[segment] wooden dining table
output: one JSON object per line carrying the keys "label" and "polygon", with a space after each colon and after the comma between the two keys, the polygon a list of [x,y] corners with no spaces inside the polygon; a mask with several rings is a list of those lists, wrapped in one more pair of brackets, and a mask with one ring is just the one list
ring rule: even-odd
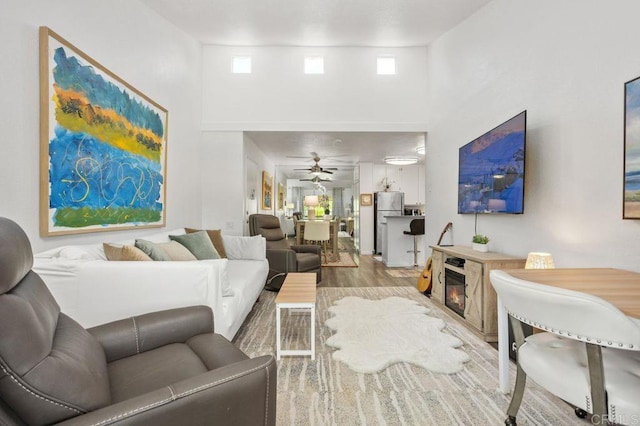
{"label": "wooden dining table", "polygon": [[[339,225],[336,220],[330,220],[330,239],[328,244],[332,252],[330,258],[334,261],[339,259],[338,232]],[[304,233],[304,228],[308,220],[298,220],[296,223],[296,245],[303,245]]]}
{"label": "wooden dining table", "polygon": [[[612,304],[626,315],[633,318],[640,319],[640,273],[610,268],[561,268],[557,269],[530,269],[504,270],[509,274],[516,278],[532,282],[589,294],[600,298]],[[508,314],[498,296],[498,339],[499,361],[499,389],[504,393],[509,393],[509,359]]]}

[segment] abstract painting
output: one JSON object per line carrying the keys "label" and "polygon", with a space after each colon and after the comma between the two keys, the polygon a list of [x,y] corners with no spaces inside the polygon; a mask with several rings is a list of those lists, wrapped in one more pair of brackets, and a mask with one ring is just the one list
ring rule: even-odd
{"label": "abstract painting", "polygon": [[41,146],[40,163],[40,231],[42,236],[164,226],[166,219],[166,165],[168,112],[166,110],[46,27],[40,27]]}
{"label": "abstract painting", "polygon": [[262,210],[271,210],[273,207],[273,179],[271,175],[266,171],[262,171],[262,207],[261,205]]}
{"label": "abstract painting", "polygon": [[623,212],[623,219],[640,219],[640,77],[625,83],[625,105],[624,128],[624,189]]}

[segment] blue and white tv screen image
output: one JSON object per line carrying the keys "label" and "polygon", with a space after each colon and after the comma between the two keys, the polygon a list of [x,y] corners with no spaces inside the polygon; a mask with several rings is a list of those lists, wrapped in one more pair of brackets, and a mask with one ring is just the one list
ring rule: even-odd
{"label": "blue and white tv screen image", "polygon": [[522,214],[524,209],[525,150],[526,142],[526,110],[483,135],[460,148],[459,157],[458,213],[493,213]]}

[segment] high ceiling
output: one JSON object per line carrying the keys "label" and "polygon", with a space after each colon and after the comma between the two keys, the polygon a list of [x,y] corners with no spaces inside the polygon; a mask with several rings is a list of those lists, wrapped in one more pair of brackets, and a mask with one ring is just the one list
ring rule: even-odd
{"label": "high ceiling", "polygon": [[[142,0],[147,6],[199,41],[204,44],[243,46],[331,46],[402,47],[425,46],[485,6],[489,0]],[[415,155],[415,147],[424,143],[425,133],[291,132],[248,132],[249,136],[274,163],[291,178],[308,178],[310,174],[292,169],[312,167],[312,152],[320,155],[320,167],[338,167],[332,176],[333,183],[324,183],[327,188],[338,186],[351,181],[353,165],[361,160],[381,164],[385,156]],[[306,157],[294,159],[289,156]]]}
{"label": "high ceiling", "polygon": [[258,46],[276,45],[283,46],[366,46],[389,47],[425,46],[458,24],[487,4],[490,0],[179,0],[141,0],[149,7],[204,44]]}

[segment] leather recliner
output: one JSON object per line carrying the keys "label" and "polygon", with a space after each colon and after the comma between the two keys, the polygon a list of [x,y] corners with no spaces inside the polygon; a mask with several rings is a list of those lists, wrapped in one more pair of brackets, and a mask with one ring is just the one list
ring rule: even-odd
{"label": "leather recliner", "polygon": [[249,216],[250,236],[261,235],[266,239],[266,256],[269,263],[269,273],[267,279],[266,289],[275,291],[279,290],[288,272],[316,272],[316,283],[321,282],[321,247],[314,245],[290,245],[281,228],[279,220],[276,216],[264,214],[253,214]]}
{"label": "leather recliner", "polygon": [[32,270],[33,258],[30,242],[22,229],[14,221],[0,217],[0,425],[45,425],[60,422],[65,425],[109,424],[136,425],[191,425],[230,424],[275,425],[277,368],[273,357],[269,355],[250,359],[223,337],[213,332],[213,314],[210,308],[202,306],[175,309],[142,315],[92,328],[87,330],[63,313],[41,278]]}

